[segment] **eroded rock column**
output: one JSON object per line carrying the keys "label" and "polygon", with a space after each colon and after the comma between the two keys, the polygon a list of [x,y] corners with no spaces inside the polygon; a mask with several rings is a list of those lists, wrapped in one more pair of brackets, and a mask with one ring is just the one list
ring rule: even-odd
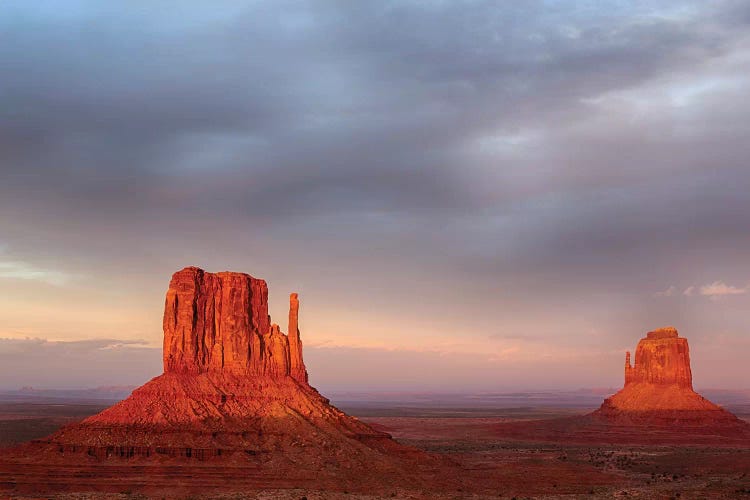
{"label": "eroded rock column", "polygon": [[304,363],[302,353],[302,345],[298,325],[299,301],[297,292],[290,295],[290,305],[289,314],[288,333],[290,356],[290,375],[298,381],[308,383],[308,375]]}

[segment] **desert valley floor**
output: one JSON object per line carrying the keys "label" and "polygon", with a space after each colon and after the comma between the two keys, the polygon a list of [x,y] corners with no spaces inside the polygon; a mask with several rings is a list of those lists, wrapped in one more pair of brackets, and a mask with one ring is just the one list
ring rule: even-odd
{"label": "desert valley floor", "polygon": [[[92,468],[66,467],[63,461],[52,475],[48,470],[37,470],[34,465],[0,464],[0,497],[39,498],[32,487],[43,473],[50,487],[62,498],[134,498],[172,496],[205,497],[207,489],[213,489],[216,498],[348,499],[359,498],[700,498],[750,498],[750,445],[741,442],[716,445],[668,446],[568,442],[538,432],[540,419],[564,422],[566,417],[584,414],[595,407],[585,405],[592,396],[574,405],[568,397],[519,395],[498,405],[484,402],[472,407],[465,400],[439,406],[435,400],[413,404],[402,401],[339,402],[339,407],[376,428],[388,432],[401,443],[419,448],[444,460],[425,473],[434,477],[432,484],[400,482],[376,493],[354,484],[328,485],[325,491],[310,490],[295,482],[294,475],[269,478],[256,474],[241,464],[198,459],[188,466],[143,461],[137,465],[137,458],[102,466],[92,464]],[[74,422],[110,406],[111,401],[31,396],[16,396],[0,399],[0,445],[7,446],[48,435],[62,425]],[[750,420],[750,405],[739,401],[728,407],[744,420]],[[513,426],[527,426],[536,441],[514,435]],[[94,493],[74,492],[83,489]]]}

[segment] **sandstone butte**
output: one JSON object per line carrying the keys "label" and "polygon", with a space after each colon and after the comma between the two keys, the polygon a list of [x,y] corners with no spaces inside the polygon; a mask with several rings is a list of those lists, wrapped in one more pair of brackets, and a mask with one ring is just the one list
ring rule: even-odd
{"label": "sandstone butte", "polygon": [[688,426],[723,425],[746,427],[744,423],[730,413],[699,395],[693,390],[688,340],[680,336],[674,327],[666,327],[649,332],[646,337],[640,340],[635,351],[635,359],[632,366],[630,352],[626,352],[625,367],[625,381],[623,389],[605,400],[599,409],[591,415],[594,417],[621,423],[638,423]]}
{"label": "sandstone butte", "polygon": [[164,334],[163,355],[164,373],[137,389],[126,399],[100,413],[63,428],[47,438],[33,442],[24,451],[24,456],[68,461],[80,455],[89,460],[154,459],[202,460],[219,457],[247,465],[253,464],[268,472],[268,476],[316,480],[331,472],[339,482],[341,470],[355,478],[370,470],[383,474],[405,470],[405,465],[394,462],[394,457],[422,458],[421,452],[396,443],[391,437],[340,411],[308,384],[298,325],[298,294],[291,294],[288,333],[282,333],[278,325],[272,324],[268,312],[268,291],[266,282],[246,274],[231,272],[209,273],[195,267],[188,267],[174,274],[166,295],[163,323]]}
{"label": "sandstone butte", "polygon": [[532,420],[499,424],[494,429],[495,436],[518,441],[595,444],[649,445],[696,445],[746,447],[750,444],[750,425],[696,393],[693,388],[688,342],[672,327],[665,327],[648,333],[638,344],[633,364],[629,351],[625,358],[625,383],[622,389],[604,401],[600,408],[590,414],[546,420]]}

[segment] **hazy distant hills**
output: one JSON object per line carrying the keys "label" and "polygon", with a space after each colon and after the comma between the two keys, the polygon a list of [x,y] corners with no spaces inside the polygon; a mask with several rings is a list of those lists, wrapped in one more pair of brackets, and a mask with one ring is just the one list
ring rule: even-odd
{"label": "hazy distant hills", "polygon": [[[332,402],[339,406],[364,410],[380,408],[473,408],[485,410],[524,407],[539,407],[581,409],[598,407],[604,398],[616,392],[616,388],[585,388],[571,391],[525,391],[502,393],[465,393],[403,392],[335,392],[329,393]],[[92,388],[78,388],[62,389],[36,388],[26,386],[14,391],[0,391],[0,400],[33,401],[91,401],[112,402],[119,401],[129,396],[135,386],[104,386]],[[711,400],[739,414],[750,415],[750,389],[740,390],[705,389],[700,392]]]}
{"label": "hazy distant hills", "polygon": [[0,398],[7,400],[9,399],[28,400],[41,400],[54,399],[75,401],[84,400],[118,401],[127,397],[137,386],[103,386],[91,388],[54,389],[40,388],[25,386],[15,391],[6,391],[0,392]]}

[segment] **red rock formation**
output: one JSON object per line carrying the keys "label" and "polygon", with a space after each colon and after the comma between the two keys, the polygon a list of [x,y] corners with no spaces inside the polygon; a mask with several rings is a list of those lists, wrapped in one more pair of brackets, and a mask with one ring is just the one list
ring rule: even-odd
{"label": "red rock formation", "polygon": [[302,356],[302,347],[298,326],[299,301],[296,292],[290,296],[289,336],[283,335],[278,325],[271,325],[268,313],[268,292],[266,283],[247,274],[225,272],[213,274],[194,267],[189,267],[174,274],[167,292],[163,322],[164,332],[164,373],[200,373],[215,372],[254,376],[290,377],[307,385],[308,379]]}
{"label": "red rock formation", "polygon": [[635,362],[632,366],[630,352],[625,356],[625,383],[624,388],[605,400],[599,409],[587,415],[545,420],[531,420],[498,425],[495,430],[498,437],[523,441],[599,444],[629,444],[677,445],[696,444],[715,446],[746,446],[750,441],[750,425],[693,391],[688,343],[672,326],[650,332],[639,343],[636,350]]}
{"label": "red rock formation", "polygon": [[278,371],[264,355],[264,349],[271,334],[267,303],[268,293],[266,282],[241,273],[207,273],[195,267],[189,267],[174,274],[167,292],[163,322],[164,332],[164,373],[201,373],[213,371],[260,375]]}
{"label": "red rock formation", "polygon": [[413,452],[391,440],[389,435],[375,430],[338,410],[308,384],[298,326],[298,294],[291,295],[289,318],[290,336],[281,332],[279,326],[271,323],[268,314],[268,293],[266,283],[246,274],[225,272],[213,274],[190,266],[174,274],[167,292],[164,316],[164,373],[134,391],[127,399],[77,424],[66,427],[34,445],[48,453],[84,452],[95,457],[145,457],[156,456],[205,458],[230,455],[273,457],[276,462],[301,464],[309,471],[321,468],[321,454],[333,454],[344,468],[358,469],[375,466],[389,466],[391,455]]}
{"label": "red rock formation", "polygon": [[302,357],[302,346],[298,324],[299,301],[297,292],[290,295],[290,303],[288,329],[288,334],[290,350],[290,373],[292,377],[301,382],[308,383],[308,375]]}
{"label": "red rock formation", "polygon": [[637,346],[634,366],[630,365],[630,352],[626,353],[624,388],[606,400],[593,416],[613,420],[632,422],[671,423],[680,422],[692,425],[711,425],[717,422],[737,423],[738,419],[726,411],[702,397],[693,390],[688,343],[687,339],[679,337],[677,330],[671,326],[649,332],[645,338],[641,339]]}
{"label": "red rock formation", "polygon": [[674,384],[680,387],[692,389],[692,377],[687,339],[679,337],[677,330],[673,327],[666,327],[649,332],[646,338],[640,340],[636,350],[636,366],[630,367],[630,353],[626,352],[625,384],[649,383],[659,385],[669,385]]}

